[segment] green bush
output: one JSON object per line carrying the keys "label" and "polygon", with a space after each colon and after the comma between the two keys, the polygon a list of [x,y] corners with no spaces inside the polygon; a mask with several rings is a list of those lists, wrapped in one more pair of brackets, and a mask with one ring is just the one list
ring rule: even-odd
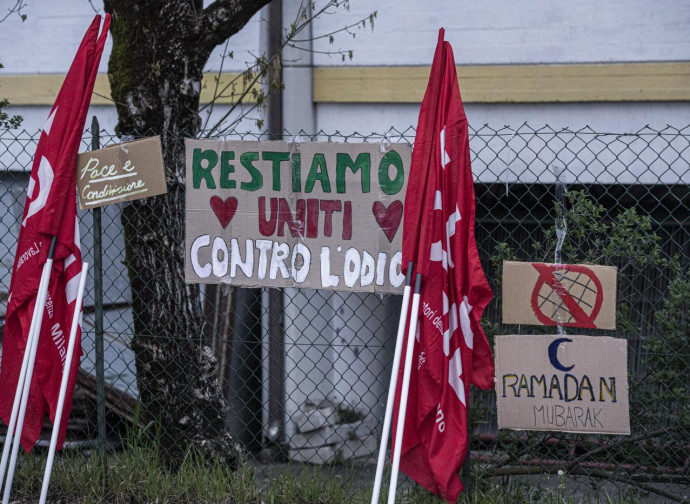
{"label": "green bush", "polygon": [[[498,441],[489,445],[474,437],[472,449],[490,450],[503,456],[501,465],[520,468],[522,457],[539,460],[554,459],[569,462],[569,473],[579,467],[584,475],[588,471],[578,465],[585,462],[603,467],[628,467],[622,471],[640,470],[651,481],[665,481],[664,472],[677,470],[685,465],[690,434],[690,292],[689,271],[682,275],[678,258],[664,258],[651,216],[641,214],[635,207],[613,211],[595,202],[583,190],[565,194],[564,203],[554,202],[555,223],[542,231],[527,247],[514,247],[505,242],[498,244],[491,258],[494,296],[492,311],[496,319],[482,322],[490,340],[497,334],[535,333],[554,334],[556,327],[507,326],[501,323],[502,266],[504,261],[555,262],[559,233],[565,232],[560,251],[560,262],[566,264],[592,264],[616,266],[618,270],[617,331],[605,334],[629,339],[630,374],[631,436],[616,436],[534,432],[499,431]],[[486,406],[492,402],[484,394],[484,410],[474,414],[472,418],[482,417],[485,421],[496,414]],[[603,334],[603,331],[565,328],[570,334]],[[621,480],[644,489],[645,483],[623,476]],[[614,475],[606,470],[596,477]],[[548,473],[552,468],[544,466],[542,470]],[[651,317],[655,306],[659,310]]]}

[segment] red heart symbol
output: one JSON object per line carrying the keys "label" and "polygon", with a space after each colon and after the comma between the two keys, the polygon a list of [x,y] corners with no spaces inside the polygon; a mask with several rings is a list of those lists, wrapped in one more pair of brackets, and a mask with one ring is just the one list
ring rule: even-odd
{"label": "red heart symbol", "polygon": [[388,208],[379,201],[374,202],[372,208],[372,212],[377,222],[391,243],[396,234],[400,224],[403,212],[403,203],[399,199],[390,204]]}
{"label": "red heart symbol", "polygon": [[225,200],[223,200],[217,196],[210,197],[210,205],[223,228],[225,229],[234,216],[238,205],[238,200],[234,197],[229,197]]}

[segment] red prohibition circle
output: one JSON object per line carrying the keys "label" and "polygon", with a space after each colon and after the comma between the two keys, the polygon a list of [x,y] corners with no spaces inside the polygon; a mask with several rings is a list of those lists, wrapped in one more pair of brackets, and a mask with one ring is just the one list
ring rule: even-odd
{"label": "red prohibition circle", "polygon": [[[539,304],[539,293],[543,285],[550,287],[559,297],[573,318],[573,322],[563,323],[559,325],[570,327],[596,328],[595,322],[603,302],[603,291],[601,282],[596,275],[590,268],[580,265],[565,265],[538,263],[531,264],[539,273],[531,298],[531,307],[540,322],[548,327],[560,324],[544,313]],[[554,272],[564,272],[566,271],[586,275],[594,284],[596,288],[596,297],[591,311],[588,315],[572,295],[561,283]]]}

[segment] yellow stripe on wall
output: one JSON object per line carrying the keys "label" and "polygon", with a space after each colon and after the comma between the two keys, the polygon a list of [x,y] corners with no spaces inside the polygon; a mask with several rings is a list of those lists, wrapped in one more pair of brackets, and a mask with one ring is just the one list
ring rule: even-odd
{"label": "yellow stripe on wall", "polygon": [[[569,65],[507,65],[457,66],[462,95],[465,102],[488,103],[598,102],[677,101],[690,101],[690,62],[662,63],[575,64]],[[314,101],[318,103],[421,103],[431,68],[427,66],[406,66],[402,67],[318,67],[314,69]],[[8,98],[12,105],[53,105],[65,75],[0,75],[0,97]],[[245,89],[240,74],[223,73],[221,77],[221,87],[230,82],[236,82],[216,102],[225,104],[234,103]],[[91,104],[96,105],[111,105],[109,83],[106,75],[100,74],[97,78]],[[209,103],[213,95],[217,74],[204,75],[201,102]],[[247,93],[245,102],[254,102],[252,94]]]}
{"label": "yellow stripe on wall", "polygon": [[[586,102],[668,101],[690,101],[690,62],[668,63],[575,64],[571,65],[512,65],[458,66],[457,71],[464,102],[491,103]],[[430,67],[321,67],[314,70],[314,102],[389,103],[420,103],[428,82]]]}
{"label": "yellow stripe on wall", "polygon": [[[0,75],[0,97],[7,98],[12,106],[31,105],[47,105],[52,106],[63,83],[65,75],[42,75]],[[226,104],[235,102],[240,95],[246,88],[240,74],[223,73],[221,77],[217,92],[219,96],[216,102]],[[96,79],[91,105],[112,105],[113,103],[110,97],[110,88],[107,75],[99,74]],[[201,103],[209,103],[216,90],[216,79],[219,74],[206,74],[202,83]],[[250,103],[255,101],[251,93],[247,93],[244,101]]]}

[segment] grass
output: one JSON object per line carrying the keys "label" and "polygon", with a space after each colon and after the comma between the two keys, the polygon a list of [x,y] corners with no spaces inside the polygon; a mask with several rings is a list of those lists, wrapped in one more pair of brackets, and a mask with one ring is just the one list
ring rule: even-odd
{"label": "grass", "polygon": [[[155,450],[139,446],[134,446],[113,454],[108,457],[106,485],[102,482],[100,469],[96,461],[78,453],[56,457],[48,500],[52,504],[72,503],[79,504],[199,504],[203,503],[232,504],[332,504],[369,503],[371,498],[371,481],[358,489],[344,467],[319,468],[297,465],[287,466],[269,481],[260,481],[251,465],[245,464],[234,472],[221,463],[207,461],[192,455],[188,456],[177,472],[164,469]],[[569,495],[565,478],[552,481],[549,489],[517,480],[501,485],[476,475],[473,493],[461,495],[461,504],[581,504],[635,504],[639,502],[632,497],[577,499]],[[44,455],[27,454],[23,457],[15,475],[12,496],[13,503],[37,502],[40,492],[44,462]],[[407,504],[437,504],[443,502],[420,487],[407,487],[399,493],[398,501]],[[385,487],[379,502],[386,502]],[[373,467],[371,473],[364,473],[373,479]]]}

